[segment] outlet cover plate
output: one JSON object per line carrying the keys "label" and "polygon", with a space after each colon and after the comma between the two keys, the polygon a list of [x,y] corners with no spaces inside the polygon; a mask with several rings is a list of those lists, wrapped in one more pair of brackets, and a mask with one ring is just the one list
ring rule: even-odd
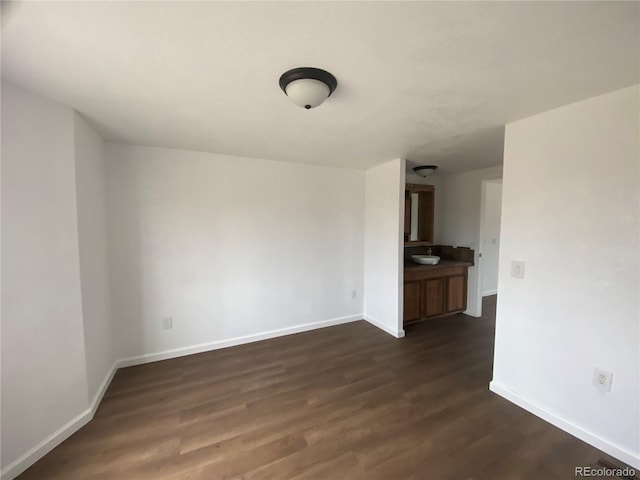
{"label": "outlet cover plate", "polygon": [[593,377],[592,382],[593,386],[603,392],[610,392],[611,388],[613,372],[604,371],[598,368],[594,368]]}
{"label": "outlet cover plate", "polygon": [[514,261],[516,260],[512,261],[511,270],[511,276],[515,278],[520,278],[520,279],[524,278],[525,266],[525,262],[523,261]]}

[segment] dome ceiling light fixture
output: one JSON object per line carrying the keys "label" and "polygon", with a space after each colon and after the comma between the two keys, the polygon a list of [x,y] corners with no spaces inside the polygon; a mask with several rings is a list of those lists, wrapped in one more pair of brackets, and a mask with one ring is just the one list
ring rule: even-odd
{"label": "dome ceiling light fixture", "polygon": [[321,69],[310,67],[300,67],[289,70],[280,76],[279,83],[280,87],[289,98],[297,105],[306,109],[315,108],[324,102],[333,92],[337,86],[337,79],[330,73]]}
{"label": "dome ceiling light fixture", "polygon": [[425,177],[429,176],[434,173],[438,166],[434,165],[423,165],[425,166],[420,166],[416,167],[413,169],[415,173],[423,177]]}

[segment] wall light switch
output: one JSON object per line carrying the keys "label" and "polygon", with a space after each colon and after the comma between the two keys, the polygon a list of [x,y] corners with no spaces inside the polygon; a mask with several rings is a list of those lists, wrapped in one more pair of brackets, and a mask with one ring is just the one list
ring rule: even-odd
{"label": "wall light switch", "polygon": [[610,392],[611,390],[612,379],[613,373],[609,372],[596,368],[595,368],[593,373],[593,377],[592,382],[593,386],[603,392]]}
{"label": "wall light switch", "polygon": [[515,278],[524,278],[525,264],[525,262],[521,261],[512,261],[511,270],[511,276]]}

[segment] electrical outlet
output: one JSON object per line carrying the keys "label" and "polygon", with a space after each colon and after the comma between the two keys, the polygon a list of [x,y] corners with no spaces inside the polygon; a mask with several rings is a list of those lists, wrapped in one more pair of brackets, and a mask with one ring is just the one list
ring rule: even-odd
{"label": "electrical outlet", "polygon": [[172,329],[173,326],[172,317],[166,317],[162,319],[162,328],[166,330],[167,329]]}
{"label": "electrical outlet", "polygon": [[603,392],[610,392],[611,390],[612,379],[613,373],[596,368],[595,368],[593,373],[593,377],[592,382],[593,386]]}
{"label": "electrical outlet", "polygon": [[521,261],[514,261],[516,260],[512,261],[511,270],[511,276],[515,278],[524,278],[525,268],[525,262]]}
{"label": "electrical outlet", "polygon": [[353,299],[357,299],[358,295],[358,291],[357,290],[353,290],[351,294],[351,298]]}

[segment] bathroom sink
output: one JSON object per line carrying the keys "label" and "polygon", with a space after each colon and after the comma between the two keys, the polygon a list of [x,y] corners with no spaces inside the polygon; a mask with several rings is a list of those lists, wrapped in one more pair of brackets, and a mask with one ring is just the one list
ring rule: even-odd
{"label": "bathroom sink", "polygon": [[427,255],[412,255],[411,257],[414,262],[419,264],[430,265],[435,265],[439,263],[440,257],[439,256]]}

